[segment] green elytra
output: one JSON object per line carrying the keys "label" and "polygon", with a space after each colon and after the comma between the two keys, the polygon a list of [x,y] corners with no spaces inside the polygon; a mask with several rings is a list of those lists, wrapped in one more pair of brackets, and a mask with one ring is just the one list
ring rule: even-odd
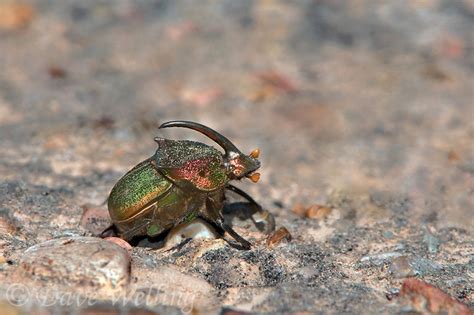
{"label": "green elytra", "polygon": [[256,182],[260,176],[255,171],[260,167],[260,163],[257,159],[259,151],[255,150],[249,155],[244,155],[226,138],[210,128],[194,122],[184,121],[169,121],[158,128],[182,127],[199,131],[212,139],[224,149],[224,154],[213,147],[197,142],[185,140],[170,140],[159,138],[154,138],[159,147],[153,156],[140,163],[128,172],[115,184],[108,198],[108,207],[113,226],[102,233],[114,228],[119,236],[128,241],[137,236],[155,236],[181,223],[191,221],[198,216],[220,227],[241,244],[242,248],[249,249],[251,244],[240,236],[229,226],[224,222],[222,211],[226,189],[236,192],[245,198],[261,212],[264,210],[247,194],[228,182],[246,177]]}

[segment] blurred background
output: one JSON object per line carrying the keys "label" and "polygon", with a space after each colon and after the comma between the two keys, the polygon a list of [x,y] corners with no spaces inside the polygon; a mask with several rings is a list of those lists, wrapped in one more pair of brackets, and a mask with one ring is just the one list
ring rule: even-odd
{"label": "blurred background", "polygon": [[[145,1],[0,0],[0,169],[3,198],[12,204],[11,195],[18,189],[38,194],[32,208],[25,208],[29,203],[24,200],[9,208],[27,212],[14,218],[23,225],[28,237],[45,240],[77,226],[83,203],[101,204],[121,174],[155,152],[154,136],[197,140],[211,144],[200,135],[188,130],[157,130],[158,125],[168,120],[181,119],[196,121],[210,126],[229,138],[245,153],[259,147],[262,152],[261,180],[257,185],[246,181],[238,183],[276,216],[277,222],[293,228],[292,233],[304,235],[304,229],[313,227],[317,242],[331,234],[320,235],[317,227],[299,219],[315,203],[340,209],[340,229],[367,228],[378,222],[398,225],[428,226],[436,230],[458,228],[467,233],[466,239],[471,242],[474,223],[474,0],[352,1],[327,0],[275,1],[224,0],[182,1],[153,0]],[[39,197],[45,191],[60,196],[60,201]],[[472,290],[460,297],[472,302]],[[55,220],[58,213],[66,217]]]}
{"label": "blurred background", "polygon": [[[474,162],[473,144],[474,2],[469,0],[369,1],[204,1],[195,4],[191,1],[22,1],[2,0],[0,8],[0,92],[1,170],[3,179],[23,178],[36,184],[67,185],[76,191],[77,178],[91,179],[111,171],[121,172],[155,152],[153,137],[158,135],[157,126],[166,120],[185,119],[207,124],[230,138],[246,153],[259,146],[263,152],[262,183],[251,187],[252,192],[265,192],[267,207],[276,202],[290,208],[297,200],[305,203],[325,201],[331,193],[341,190],[358,194],[389,191],[408,195],[425,219],[467,227],[466,216],[474,214],[473,182]],[[87,193],[88,198],[103,199],[115,178],[94,182],[94,190]],[[159,135],[205,140],[194,132],[170,130]]]}

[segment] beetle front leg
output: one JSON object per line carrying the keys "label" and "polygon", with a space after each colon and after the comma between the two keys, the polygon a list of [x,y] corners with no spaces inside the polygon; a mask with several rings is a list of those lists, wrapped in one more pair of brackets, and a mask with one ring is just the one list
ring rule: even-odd
{"label": "beetle front leg", "polygon": [[[257,221],[252,215],[251,219],[253,222],[259,229],[261,231],[265,230],[266,233],[269,233],[275,230],[275,220],[272,214],[266,210],[264,210],[262,206],[255,201],[252,197],[242,190],[234,185],[228,184],[225,188],[239,195],[244,198],[252,205],[257,209],[261,216],[261,220]],[[265,221],[268,227],[260,227],[265,224],[261,221]]]}
{"label": "beetle front leg", "polygon": [[210,198],[206,198],[206,207],[208,211],[212,218],[212,221],[216,224],[238,242],[239,242],[242,247],[247,250],[251,248],[251,243],[246,240],[242,237],[234,230],[230,226],[226,224],[222,215],[219,211],[219,210],[215,205],[214,201]]}

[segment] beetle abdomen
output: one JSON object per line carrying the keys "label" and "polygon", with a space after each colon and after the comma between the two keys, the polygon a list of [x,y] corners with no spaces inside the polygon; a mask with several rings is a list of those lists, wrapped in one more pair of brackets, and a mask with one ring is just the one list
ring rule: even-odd
{"label": "beetle abdomen", "polygon": [[148,205],[171,189],[173,185],[169,180],[159,173],[152,163],[151,158],[144,161],[123,176],[116,184],[111,191],[108,201],[108,209],[113,222],[115,223],[126,220],[138,215]]}

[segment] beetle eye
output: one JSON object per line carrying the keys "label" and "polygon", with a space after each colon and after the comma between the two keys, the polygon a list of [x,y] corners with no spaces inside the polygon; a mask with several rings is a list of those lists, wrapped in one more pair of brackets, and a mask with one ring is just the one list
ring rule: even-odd
{"label": "beetle eye", "polygon": [[257,158],[258,158],[260,154],[260,150],[257,148],[255,149],[251,152],[249,156],[256,159]]}

